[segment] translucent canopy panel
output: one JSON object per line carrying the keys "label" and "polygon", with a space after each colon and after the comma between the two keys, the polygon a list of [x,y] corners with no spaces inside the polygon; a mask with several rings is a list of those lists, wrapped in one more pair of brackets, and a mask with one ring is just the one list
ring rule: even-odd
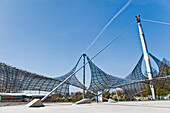
{"label": "translucent canopy panel", "polygon": [[[75,74],[67,81],[66,82],[67,84],[72,85],[74,86],[82,89],[85,88],[83,84],[79,81],[75,75]],[[76,71],[76,65],[71,71],[64,75],[59,77],[53,78],[60,81],[64,81],[65,79]]]}
{"label": "translucent canopy panel", "polygon": [[[122,78],[110,75],[106,73],[98,67],[92,62],[88,56],[86,56],[91,72],[91,80],[87,95],[91,92],[96,93],[99,91],[103,91],[108,89],[113,88],[119,87],[123,89],[126,94],[130,97],[134,96],[134,95],[138,94],[147,88],[147,84],[152,84],[155,86],[161,86],[166,89],[169,90],[169,78],[170,70],[169,61],[165,59],[161,61],[151,54],[149,52],[149,54],[153,59],[156,63],[159,68],[159,76],[154,76],[156,77],[160,77],[163,79],[159,79],[155,78],[151,81],[146,79],[148,78],[143,75],[141,68],[142,66],[143,54],[140,58],[135,67],[129,75],[124,78]],[[3,63],[0,63],[0,92],[20,91],[23,90],[51,91],[53,89],[63,81],[69,76],[73,74],[74,74],[71,78],[58,88],[55,92],[56,93],[60,95],[67,96],[69,95],[69,85],[72,85],[79,88],[84,89],[86,88],[77,78],[75,74],[76,69],[82,57],[82,54],[78,61],[74,67],[71,71],[64,75],[59,77],[51,78],[28,72],[24,70],[18,69],[15,67],[10,66]]]}
{"label": "translucent canopy panel", "polygon": [[[167,77],[162,77],[154,78],[151,80],[145,79],[147,80],[142,80],[130,83],[124,84],[114,87],[111,88],[121,88],[125,91],[126,95],[129,95],[127,96],[132,97],[136,94],[138,94],[138,92],[140,92],[139,88],[137,87],[140,83],[142,90],[144,87],[144,89],[148,87],[147,86],[151,85],[150,84],[161,89],[166,89],[164,90],[170,91],[170,76],[165,76]],[[136,86],[135,88],[133,87]]]}
{"label": "translucent canopy panel", "polygon": [[131,73],[126,77],[125,78],[125,79],[134,80],[141,80],[145,79],[145,76],[143,75],[141,67],[142,67],[143,55],[142,55],[137,64]]}
{"label": "translucent canopy panel", "polygon": [[[0,63],[0,91],[3,92],[15,91],[22,90],[34,90],[43,91],[50,91],[62,81],[58,80],[52,78],[46,77],[33,73],[28,72],[20,69],[14,68],[16,67],[9,66],[3,63]],[[61,95],[65,95],[65,96],[69,94],[68,84],[64,84],[58,88],[56,92],[57,94]]]}
{"label": "translucent canopy panel", "polygon": [[[142,68],[143,55],[141,55],[141,56],[135,67],[129,75],[124,78],[114,77],[116,76],[109,75],[102,70],[98,67],[90,60],[88,56],[87,55],[87,60],[88,60],[91,72],[91,82],[89,88],[88,87],[89,92],[87,92],[87,95],[91,95],[90,92],[91,91],[95,93],[97,93],[99,91],[103,91],[110,88],[115,88],[121,86],[120,88],[122,88],[124,90],[125,94],[129,96],[129,97],[133,97],[133,96],[138,94],[142,92],[147,89],[147,84],[149,84],[150,83],[140,82],[141,81],[149,79],[143,75],[142,71],[141,67]],[[165,71],[165,66],[163,65],[167,65],[163,62],[162,62],[154,56],[151,54],[149,54],[153,59],[156,63],[160,70],[160,68]],[[166,81],[161,81],[163,82],[167,82],[166,84],[168,84],[169,83]],[[170,71],[170,68],[167,69]],[[166,59],[166,63],[168,62]],[[161,67],[162,65],[162,69]],[[155,74],[154,76],[156,76]]]}

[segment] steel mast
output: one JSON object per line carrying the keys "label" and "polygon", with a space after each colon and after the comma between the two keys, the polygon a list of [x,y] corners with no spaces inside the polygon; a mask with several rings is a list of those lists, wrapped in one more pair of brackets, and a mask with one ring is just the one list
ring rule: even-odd
{"label": "steel mast", "polygon": [[[85,58],[86,54],[83,54],[83,84],[85,87]],[[85,88],[83,88],[83,100],[85,97]]]}
{"label": "steel mast", "polygon": [[[143,51],[144,58],[146,66],[148,76],[149,80],[151,80],[153,76],[152,77],[152,73],[150,61],[148,53],[148,51],[146,43],[144,34],[141,23],[140,14],[137,18],[137,16],[135,16],[137,21],[140,35],[141,42]],[[152,98],[155,99],[155,93],[153,85],[150,85],[151,90],[152,94]]]}

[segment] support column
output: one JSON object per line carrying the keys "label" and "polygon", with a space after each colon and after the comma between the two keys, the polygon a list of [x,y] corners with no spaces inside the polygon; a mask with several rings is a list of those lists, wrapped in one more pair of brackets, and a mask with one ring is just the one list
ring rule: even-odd
{"label": "support column", "polygon": [[[83,54],[83,85],[85,86],[85,58],[86,54]],[[83,90],[83,100],[85,97],[85,88]]]}
{"label": "support column", "polygon": [[[150,81],[152,78],[152,72],[151,68],[150,61],[148,53],[148,49],[147,48],[144,34],[141,23],[140,16],[139,14],[138,18],[136,15],[136,18],[138,25],[140,36],[141,41],[142,45],[143,53],[146,66],[148,77]],[[151,90],[152,94],[152,98],[155,99],[155,93],[153,85],[150,85]]]}

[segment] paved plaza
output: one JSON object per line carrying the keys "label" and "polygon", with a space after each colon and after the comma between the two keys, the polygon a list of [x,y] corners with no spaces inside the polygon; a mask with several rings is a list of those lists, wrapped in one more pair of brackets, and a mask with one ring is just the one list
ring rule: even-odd
{"label": "paved plaza", "polygon": [[40,113],[170,113],[170,101],[138,101],[134,102],[127,102],[109,103],[106,102],[102,103],[96,103],[77,105],[69,103],[45,103],[45,107],[31,108],[29,108],[24,105],[8,106],[0,107],[0,109],[1,113]]}

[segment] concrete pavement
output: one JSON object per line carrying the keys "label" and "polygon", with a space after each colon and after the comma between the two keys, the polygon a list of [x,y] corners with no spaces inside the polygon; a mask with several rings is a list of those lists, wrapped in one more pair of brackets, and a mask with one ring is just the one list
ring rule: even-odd
{"label": "concrete pavement", "polygon": [[106,102],[97,104],[97,103],[86,104],[78,105],[73,104],[69,103],[44,103],[45,107],[31,108],[26,107],[25,105],[9,106],[4,107],[0,107],[0,113],[170,113],[170,101],[133,101],[129,102],[124,102],[112,103],[108,103]]}

